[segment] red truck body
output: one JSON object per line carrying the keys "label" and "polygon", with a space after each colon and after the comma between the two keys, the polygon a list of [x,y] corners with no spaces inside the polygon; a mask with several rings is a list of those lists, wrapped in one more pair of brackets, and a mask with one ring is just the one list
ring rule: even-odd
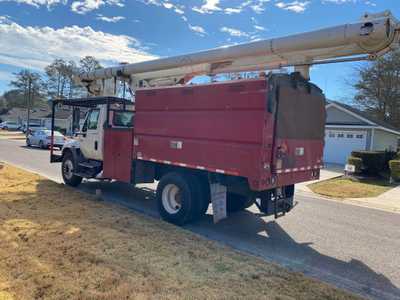
{"label": "red truck body", "polygon": [[317,178],[322,164],[325,113],[323,95],[317,87],[307,82],[295,81],[288,75],[280,77],[233,81],[200,85],[140,89],[136,92],[134,128],[130,129],[121,129],[109,128],[105,130],[104,145],[104,176],[132,183],[135,170],[130,162],[139,160],[247,178],[250,190],[259,191],[293,184]]}

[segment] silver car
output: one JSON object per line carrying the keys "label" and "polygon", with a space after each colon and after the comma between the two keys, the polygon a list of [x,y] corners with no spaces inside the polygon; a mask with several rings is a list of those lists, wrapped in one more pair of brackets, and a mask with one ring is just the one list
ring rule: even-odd
{"label": "silver car", "polygon": [[[28,135],[26,141],[26,145],[29,147],[34,146],[38,146],[43,149],[49,148],[51,144],[51,131],[49,130],[36,130],[38,131],[34,131]],[[58,131],[54,131],[54,144],[53,142],[54,147],[58,147],[60,150],[63,146],[65,141],[66,141],[66,137]]]}
{"label": "silver car", "polygon": [[1,123],[0,128],[6,130],[17,130],[21,127],[20,126],[18,123],[10,121],[4,121],[6,122]]}

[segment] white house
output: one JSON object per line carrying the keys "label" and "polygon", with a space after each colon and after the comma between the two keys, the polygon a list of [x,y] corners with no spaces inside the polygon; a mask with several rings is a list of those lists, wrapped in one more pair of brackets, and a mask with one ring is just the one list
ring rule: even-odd
{"label": "white house", "polygon": [[400,136],[400,130],[384,122],[376,120],[365,113],[348,105],[333,101],[328,101],[326,107],[327,116],[326,121],[324,159],[325,163],[345,164],[349,155],[354,150],[397,150],[399,146]]}

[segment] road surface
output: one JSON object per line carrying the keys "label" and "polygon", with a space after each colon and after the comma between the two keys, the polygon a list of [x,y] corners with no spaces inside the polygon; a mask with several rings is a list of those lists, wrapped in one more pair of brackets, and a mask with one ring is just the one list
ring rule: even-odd
{"label": "road surface", "polygon": [[[188,230],[246,252],[295,270],[372,299],[400,299],[400,214],[393,213],[324,200],[297,193],[296,198],[299,204],[293,211],[284,217],[274,221],[272,217],[264,217],[253,207],[247,211],[238,213],[216,225],[212,224],[212,216],[209,214],[198,223],[186,226]],[[103,197],[106,201],[117,202],[127,208],[153,216],[158,218],[154,198],[154,185],[148,185],[135,188],[127,184],[90,181],[80,185],[82,190],[93,194],[96,189],[101,189]],[[0,160],[10,163],[41,174],[53,180],[61,181],[59,164],[49,164],[49,154],[47,150],[31,149],[25,147],[23,141],[7,140],[0,140]]]}

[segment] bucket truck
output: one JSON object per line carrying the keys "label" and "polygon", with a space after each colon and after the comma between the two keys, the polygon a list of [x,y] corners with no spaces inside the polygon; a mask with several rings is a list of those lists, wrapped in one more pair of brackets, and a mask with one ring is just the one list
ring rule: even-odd
{"label": "bucket truck", "polygon": [[[309,69],[311,65],[373,59],[398,48],[400,36],[399,22],[388,12],[378,14],[366,14],[357,22],[289,36],[193,53],[107,68],[76,74],[75,79],[93,95],[89,98],[53,100],[53,120],[57,106],[64,105],[86,108],[88,112],[82,127],[75,139],[65,144],[60,155],[56,155],[51,148],[51,162],[61,162],[62,177],[67,185],[76,186],[85,178],[111,179],[134,184],[158,182],[156,196],[160,215],[167,221],[181,225],[195,220],[205,214],[211,202],[217,219],[224,218],[226,214],[244,209],[255,203],[265,215],[282,216],[293,208],[294,184],[318,178],[323,164],[324,128],[325,120],[325,97],[321,90],[310,81]],[[187,80],[197,75],[212,75],[231,72],[271,70],[287,66],[295,68],[291,75],[271,74],[256,78],[195,85],[187,84]],[[134,102],[117,97],[118,85],[123,81],[134,94]]]}

